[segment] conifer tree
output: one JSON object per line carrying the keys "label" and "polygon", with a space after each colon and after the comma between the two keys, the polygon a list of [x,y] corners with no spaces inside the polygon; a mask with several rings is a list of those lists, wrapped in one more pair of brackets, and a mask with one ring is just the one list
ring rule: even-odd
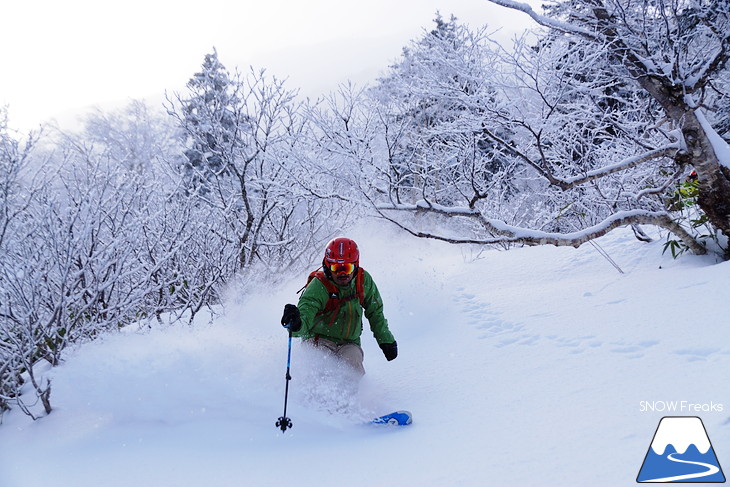
{"label": "conifer tree", "polygon": [[184,132],[183,136],[186,148],[184,152],[186,159],[182,169],[186,179],[188,191],[204,194],[210,191],[210,183],[214,177],[227,173],[228,156],[233,147],[240,143],[238,139],[235,111],[240,100],[237,93],[237,87],[226,68],[220,61],[216,49],[211,53],[206,55],[201,70],[188,81],[189,97],[183,101],[182,111]]}

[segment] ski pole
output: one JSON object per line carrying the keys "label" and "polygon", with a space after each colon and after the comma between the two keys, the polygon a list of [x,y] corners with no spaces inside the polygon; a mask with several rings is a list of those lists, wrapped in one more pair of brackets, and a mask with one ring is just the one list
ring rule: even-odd
{"label": "ski pole", "polygon": [[[286,380],[284,404],[284,411],[283,416],[279,417],[275,425],[284,432],[293,426],[292,421],[287,416],[288,391],[289,387],[289,381],[291,380],[290,369],[291,358],[292,340],[292,333],[291,329],[288,329],[288,353],[287,357]],[[288,324],[286,328],[289,328]]]}

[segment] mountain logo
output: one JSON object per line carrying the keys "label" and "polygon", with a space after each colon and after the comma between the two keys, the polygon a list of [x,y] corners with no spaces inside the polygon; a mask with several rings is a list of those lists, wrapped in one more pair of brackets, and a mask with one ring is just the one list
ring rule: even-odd
{"label": "mountain logo", "polygon": [[700,417],[668,417],[661,418],[636,480],[639,483],[662,483],[679,482],[708,483],[724,483],[726,480],[704,426]]}

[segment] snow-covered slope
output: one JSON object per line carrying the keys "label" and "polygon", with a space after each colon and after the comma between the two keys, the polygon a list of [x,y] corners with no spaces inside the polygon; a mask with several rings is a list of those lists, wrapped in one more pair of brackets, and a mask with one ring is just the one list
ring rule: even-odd
{"label": "snow-covered slope", "polygon": [[[54,413],[34,423],[16,410],[6,416],[0,430],[0,485],[4,487],[89,486],[161,487],[240,486],[602,486],[633,485],[661,416],[701,416],[721,464],[730,464],[730,398],[726,389],[730,367],[730,263],[715,264],[711,257],[685,256],[676,261],[661,255],[661,241],[644,245],[623,230],[597,241],[625,273],[621,274],[589,244],[578,249],[543,247],[484,252],[403,237],[379,226],[352,233],[362,249],[361,264],[371,272],[380,288],[401,355],[387,363],[370,335],[363,335],[367,373],[356,401],[344,401],[331,381],[331,365],[294,344],[289,415],[295,426],[283,434],[273,425],[282,412],[286,358],[286,334],[278,323],[284,303],[293,302],[305,276],[295,276],[283,289],[268,289],[240,304],[228,303],[223,317],[202,317],[196,326],[174,325],[148,331],[131,330],[85,345],[68,354],[66,362],[52,371]],[[363,425],[362,419],[398,409],[412,410],[415,424],[400,428]]]}

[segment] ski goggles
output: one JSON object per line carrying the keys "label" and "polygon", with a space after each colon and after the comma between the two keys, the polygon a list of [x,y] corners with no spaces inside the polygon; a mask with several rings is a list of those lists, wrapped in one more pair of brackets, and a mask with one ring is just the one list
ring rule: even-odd
{"label": "ski goggles", "polygon": [[357,266],[353,263],[337,263],[329,265],[329,270],[334,274],[344,274],[348,275],[353,273]]}

